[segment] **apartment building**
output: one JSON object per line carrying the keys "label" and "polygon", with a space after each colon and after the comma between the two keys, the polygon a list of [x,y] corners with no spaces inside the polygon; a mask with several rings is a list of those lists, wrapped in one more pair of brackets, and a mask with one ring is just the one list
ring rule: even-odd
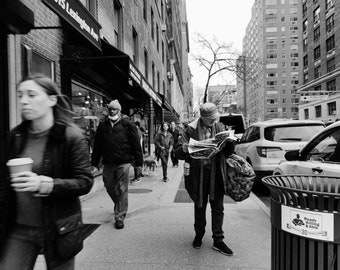
{"label": "apartment building", "polygon": [[299,97],[296,91],[299,85],[299,56],[301,52],[299,45],[299,34],[300,28],[298,20],[300,9],[298,9],[299,0],[255,0],[252,10],[252,15],[243,40],[243,58],[241,62],[246,66],[242,68],[245,74],[243,80],[238,80],[238,91],[242,92],[241,96],[245,96],[242,104],[245,104],[246,118],[249,123],[276,118],[289,118],[298,119],[298,107]]}
{"label": "apartment building", "polygon": [[300,59],[300,71],[302,79],[301,85],[298,90],[301,96],[301,104],[299,107],[301,119],[316,119],[324,121],[326,123],[333,122],[340,117],[339,99],[340,79],[340,56],[336,46],[339,42],[340,38],[340,30],[337,24],[340,20],[340,2],[333,0],[302,0],[299,7],[302,11],[300,19],[302,27],[301,42],[300,46],[304,49]]}

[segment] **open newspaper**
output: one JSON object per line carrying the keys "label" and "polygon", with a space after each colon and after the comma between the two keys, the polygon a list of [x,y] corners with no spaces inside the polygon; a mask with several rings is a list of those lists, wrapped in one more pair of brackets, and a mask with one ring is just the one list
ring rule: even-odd
{"label": "open newspaper", "polygon": [[226,130],[228,131],[223,131],[216,134],[214,138],[210,138],[205,140],[199,141],[190,138],[188,145],[188,151],[190,155],[193,159],[208,159],[212,157],[222,150],[222,146],[223,147],[225,142],[229,140],[232,141],[236,141],[237,139],[238,138],[234,136],[234,130]]}

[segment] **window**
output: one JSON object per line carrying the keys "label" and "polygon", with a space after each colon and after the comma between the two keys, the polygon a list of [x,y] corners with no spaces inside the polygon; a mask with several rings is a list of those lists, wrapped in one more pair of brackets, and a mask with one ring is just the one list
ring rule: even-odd
{"label": "window", "polygon": [[121,41],[122,29],[122,19],[121,14],[122,8],[118,1],[114,1],[114,16],[113,20],[114,24],[114,43],[113,45],[118,48],[121,48],[122,40]]}
{"label": "window", "polygon": [[326,40],[326,51],[328,52],[334,49],[335,47],[334,35],[330,37]]}
{"label": "window", "polygon": [[332,80],[328,82],[327,83],[327,90],[330,91],[335,91],[336,89],[336,83],[335,79],[333,80]]}
{"label": "window", "polygon": [[326,20],[326,30],[327,32],[331,32],[334,28],[334,14],[332,15],[328,18]]}
{"label": "window", "polygon": [[320,36],[320,26],[318,26],[318,27],[314,29],[314,41],[315,41],[319,40]]}
{"label": "window", "polygon": [[320,46],[319,46],[315,48],[314,51],[314,60],[318,60],[319,59],[321,55]]}
{"label": "window", "polygon": [[161,2],[161,18],[164,22],[164,5],[163,0]]}
{"label": "window", "polygon": [[158,52],[159,50],[159,27],[160,26],[156,25],[156,46]]}
{"label": "window", "polygon": [[143,18],[145,21],[146,23],[147,21],[147,0],[143,0]]}
{"label": "window", "polygon": [[155,32],[154,25],[154,13],[152,7],[151,10],[151,36],[154,41],[154,35],[155,37],[154,32]]}
{"label": "window", "polygon": [[335,0],[326,0],[326,5],[325,9],[327,10],[333,7],[334,5],[333,1]]}
{"label": "window", "polygon": [[277,44],[267,44],[266,47],[267,50],[276,50],[277,48]]}
{"label": "window", "polygon": [[96,18],[96,0],[80,0],[80,1],[83,5],[93,16],[94,17]]}
{"label": "window", "polygon": [[276,59],[277,58],[277,54],[273,53],[275,54],[267,54],[266,58],[269,59]]}
{"label": "window", "polygon": [[319,86],[315,86],[314,89],[316,91],[321,91],[321,85],[317,85]]}
{"label": "window", "polygon": [[157,73],[157,92],[160,93],[160,74],[158,70]]}
{"label": "window", "polygon": [[303,83],[306,84],[308,81],[308,73],[305,73],[304,75],[304,79]]}
{"label": "window", "polygon": [[303,32],[307,31],[308,29],[308,20],[306,19],[303,23]]}
{"label": "window", "polygon": [[266,9],[265,12],[266,15],[273,15],[277,14],[277,9]]}
{"label": "window", "polygon": [[313,15],[313,19],[314,23],[316,23],[320,22],[320,7],[318,7],[314,10]]}
{"label": "window", "polygon": [[308,67],[308,55],[305,55],[303,58],[303,66],[304,68]]}
{"label": "window", "polygon": [[277,32],[277,27],[267,27],[266,30],[266,32]]}
{"label": "window", "polygon": [[327,103],[328,113],[329,116],[336,115],[336,102],[329,102],[331,103]]}
{"label": "window", "polygon": [[165,57],[165,52],[164,47],[164,43],[162,40],[162,62],[164,65]]}
{"label": "window", "polygon": [[270,86],[276,86],[277,85],[277,81],[267,81],[267,85]]}
{"label": "window", "polygon": [[304,17],[306,15],[307,9],[307,2],[303,3],[302,9],[303,15]]}
{"label": "window", "polygon": [[26,56],[26,63],[27,70],[25,70],[25,75],[28,75],[36,73],[43,74],[47,76],[53,80],[55,79],[54,68],[54,62],[34,51],[29,47],[27,45],[23,45],[23,49],[25,50]]}
{"label": "window", "polygon": [[329,59],[327,62],[327,72],[331,72],[331,71],[335,70],[335,58],[331,58],[333,59]]}
{"label": "window", "polygon": [[138,35],[134,27],[132,27],[132,31],[133,43],[133,59],[132,59],[135,64],[139,63],[138,62]]}
{"label": "window", "polygon": [[148,57],[148,53],[146,49],[144,49],[144,69],[145,77],[148,81],[148,60],[149,62]]}
{"label": "window", "polygon": [[306,38],[304,39],[303,40],[303,51],[306,52],[308,47],[308,39]]}
{"label": "window", "polygon": [[155,82],[156,84],[155,77],[155,65],[153,61],[152,64],[152,85],[155,90]]}
{"label": "window", "polygon": [[277,4],[277,0],[266,0],[265,3],[267,5],[276,5]]}
{"label": "window", "polygon": [[314,73],[314,77],[315,79],[320,77],[321,75],[321,66],[317,66],[316,68],[315,66]]}
{"label": "window", "polygon": [[267,17],[266,20],[267,23],[275,23],[277,20],[277,18],[275,17]]}
{"label": "window", "polygon": [[315,105],[315,117],[318,118],[322,116],[321,105],[317,105],[316,107]]}
{"label": "window", "polygon": [[309,119],[309,109],[307,108],[308,109],[304,109],[304,119]]}

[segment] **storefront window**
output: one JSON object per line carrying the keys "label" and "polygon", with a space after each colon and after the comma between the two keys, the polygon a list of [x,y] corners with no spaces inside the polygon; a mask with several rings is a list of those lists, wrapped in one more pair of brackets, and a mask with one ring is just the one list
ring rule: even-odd
{"label": "storefront window", "polygon": [[72,81],[72,104],[73,110],[77,115],[73,117],[75,122],[79,127],[83,129],[89,148],[89,153],[92,153],[94,138],[95,133],[99,124],[101,120],[103,120],[107,112],[106,106],[108,102],[109,98],[101,93],[76,81]]}

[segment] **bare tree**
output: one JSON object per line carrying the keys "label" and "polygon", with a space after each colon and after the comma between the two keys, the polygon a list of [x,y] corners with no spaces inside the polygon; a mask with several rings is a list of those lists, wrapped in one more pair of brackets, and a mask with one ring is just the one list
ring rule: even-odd
{"label": "bare tree", "polygon": [[[207,102],[207,97],[209,85],[210,81],[213,76],[222,72],[227,71],[234,73],[236,76],[242,80],[246,80],[251,79],[246,72],[246,68],[242,68],[238,65],[236,60],[242,55],[237,53],[233,50],[232,45],[225,42],[221,43],[215,39],[211,41],[207,39],[201,34],[197,33],[194,41],[200,44],[203,50],[208,53],[201,55],[193,55],[194,60],[196,60],[199,64],[201,66],[206,69],[208,73],[204,93],[203,103]],[[242,63],[247,66],[247,61],[255,61],[244,57]]]}

